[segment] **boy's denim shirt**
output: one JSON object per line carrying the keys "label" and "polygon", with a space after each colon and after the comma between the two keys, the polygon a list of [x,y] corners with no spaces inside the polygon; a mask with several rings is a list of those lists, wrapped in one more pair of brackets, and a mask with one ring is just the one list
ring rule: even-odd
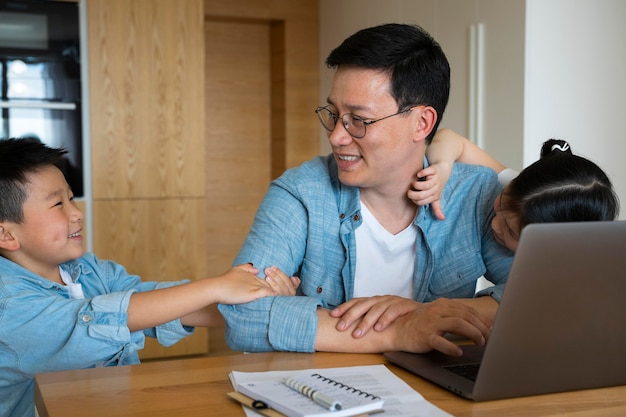
{"label": "boy's denim shirt", "polygon": [[43,278],[0,256],[0,416],[34,416],[34,377],[35,373],[106,366],[126,365],[139,363],[138,350],[143,349],[145,336],[156,337],[163,346],[170,346],[193,332],[192,328],[181,326],[180,319],[142,332],[130,332],[127,326],[127,311],[130,298],[133,293],[177,285],[187,281],[173,282],[142,282],[138,276],[128,274],[122,266],[114,262],[97,259],[93,254],[88,253],[79,259],[64,263],[61,267],[67,271],[74,281],[82,285],[85,299],[71,299],[66,287]]}
{"label": "boy's denim shirt", "polygon": [[[357,188],[342,185],[338,179],[336,166],[333,155],[316,158],[286,172],[272,183],[257,212],[253,225],[234,263],[239,264],[250,262],[261,271],[267,266],[276,265],[288,275],[298,275],[302,281],[296,297],[267,297],[242,305],[219,305],[220,310],[225,317],[227,342],[232,349],[246,351],[313,351],[317,327],[316,308],[321,307],[331,309],[353,297],[356,260],[355,230],[361,223],[359,192]],[[495,284],[478,295],[489,295],[499,300],[503,292],[512,260],[513,253],[497,243],[491,229],[491,221],[494,215],[493,202],[501,190],[495,171],[482,167],[456,163],[440,201],[447,217],[444,221],[437,220],[428,207],[421,207],[414,222],[418,229],[413,300],[427,302],[440,297],[455,298],[473,298],[477,279],[483,276]]]}

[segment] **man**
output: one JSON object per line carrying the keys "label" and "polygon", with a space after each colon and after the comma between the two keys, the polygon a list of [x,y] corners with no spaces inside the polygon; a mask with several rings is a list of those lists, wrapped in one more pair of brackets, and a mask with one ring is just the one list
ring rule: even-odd
{"label": "man", "polygon": [[[255,217],[255,221],[235,263],[251,263],[260,270],[271,264],[302,280],[296,297],[269,297],[243,305],[219,305],[227,324],[227,341],[232,349],[250,351],[284,350],[295,351],[381,352],[391,350],[425,352],[434,349],[453,355],[461,355],[460,349],[444,335],[450,332],[484,345],[510,268],[512,253],[497,244],[490,229],[494,199],[501,190],[494,172],[481,167],[457,164],[446,186],[441,202],[446,208],[446,219],[440,222],[427,207],[417,207],[406,195],[426,164],[425,148],[436,130],[447,103],[449,91],[449,64],[439,45],[421,28],[409,25],[389,24],[362,30],[347,39],[327,57],[327,66],[337,69],[326,105],[315,110],[328,135],[333,154],[306,162],[273,181]],[[496,285],[474,298],[475,281],[483,274]]]}

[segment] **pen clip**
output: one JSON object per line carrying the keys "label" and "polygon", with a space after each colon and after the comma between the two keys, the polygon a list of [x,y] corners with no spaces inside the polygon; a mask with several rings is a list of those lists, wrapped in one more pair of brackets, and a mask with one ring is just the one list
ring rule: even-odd
{"label": "pen clip", "polygon": [[261,409],[265,409],[269,408],[267,404],[265,402],[258,400],[254,400],[251,404],[252,408],[259,410]]}

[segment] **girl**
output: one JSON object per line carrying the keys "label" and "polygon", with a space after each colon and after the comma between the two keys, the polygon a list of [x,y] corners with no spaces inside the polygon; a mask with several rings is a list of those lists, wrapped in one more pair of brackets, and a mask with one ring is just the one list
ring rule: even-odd
{"label": "girl", "polygon": [[417,174],[421,177],[426,177],[427,181],[417,181],[413,184],[415,189],[408,192],[409,198],[419,205],[432,204],[433,211],[438,218],[444,219],[439,203],[447,179],[450,175],[453,162],[459,162],[483,165],[495,170],[504,188],[500,195],[494,202],[495,216],[492,222],[494,234],[499,243],[515,252],[523,228],[531,223],[592,221],[615,220],[619,212],[619,200],[608,177],[600,167],[588,159],[573,154],[569,145],[566,141],[554,139],[547,140],[542,147],[539,160],[524,169],[517,175],[513,170],[506,168],[483,150],[465,138],[448,129],[441,129],[427,149],[427,156],[432,164]]}

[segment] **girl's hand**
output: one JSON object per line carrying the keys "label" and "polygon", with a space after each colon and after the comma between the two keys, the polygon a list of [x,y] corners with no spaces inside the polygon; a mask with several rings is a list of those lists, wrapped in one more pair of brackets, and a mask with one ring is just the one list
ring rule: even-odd
{"label": "girl's hand", "polygon": [[407,193],[408,198],[412,200],[416,205],[421,206],[430,204],[434,215],[440,220],[444,220],[445,216],[440,205],[440,200],[442,196],[443,190],[451,174],[452,169],[452,165],[447,162],[441,162],[430,165],[417,173],[417,179],[411,183],[411,188]]}

